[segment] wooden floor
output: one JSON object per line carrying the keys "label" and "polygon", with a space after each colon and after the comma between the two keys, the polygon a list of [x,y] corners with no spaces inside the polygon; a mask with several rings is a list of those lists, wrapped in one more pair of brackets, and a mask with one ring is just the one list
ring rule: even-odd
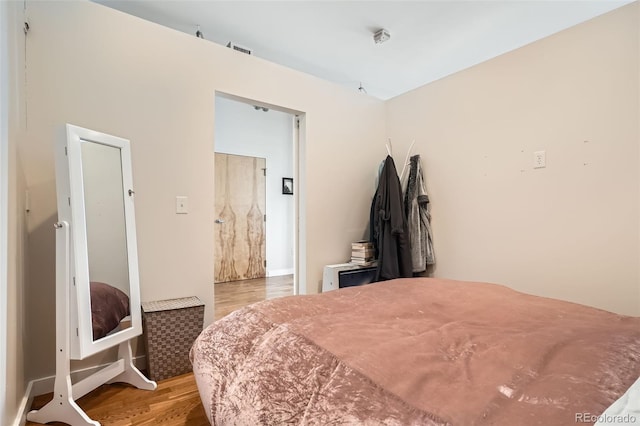
{"label": "wooden floor", "polygon": [[214,286],[214,298],[215,320],[220,319],[233,311],[250,304],[265,300],[286,296],[293,295],[293,275],[288,275],[284,276],[280,276],[222,283],[216,283]]}
{"label": "wooden floor", "polygon": [[[154,391],[141,390],[128,385],[122,384],[103,385],[77,401],[78,405],[83,409],[92,420],[99,421],[102,426],[156,425],[171,426],[204,426],[209,424],[201,402],[193,374],[190,373],[158,382],[158,388]],[[38,409],[52,399],[53,393],[35,397],[31,409]],[[26,426],[35,426],[39,424],[27,421]],[[48,425],[64,425],[64,423],[53,422]]]}
{"label": "wooden floor", "polygon": [[[104,426],[156,425],[169,426],[204,426],[209,424],[202,405],[193,374],[184,375],[158,382],[158,388],[154,391],[140,390],[128,385],[120,384],[103,385],[76,401],[91,419],[98,421]],[[257,302],[293,294],[293,275],[282,276],[214,284],[215,319],[218,319],[241,307]],[[35,397],[31,409],[39,409],[52,399],[53,393]],[[38,423],[26,422],[26,426],[36,426]],[[54,422],[47,424],[57,426],[64,423]]]}

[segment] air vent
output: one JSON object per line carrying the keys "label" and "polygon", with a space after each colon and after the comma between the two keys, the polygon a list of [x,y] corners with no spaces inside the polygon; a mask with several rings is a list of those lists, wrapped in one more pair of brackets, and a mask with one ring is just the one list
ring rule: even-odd
{"label": "air vent", "polygon": [[237,51],[243,53],[250,55],[252,55],[252,50],[243,46],[241,46],[232,42],[227,42],[229,43],[225,46],[227,47]]}

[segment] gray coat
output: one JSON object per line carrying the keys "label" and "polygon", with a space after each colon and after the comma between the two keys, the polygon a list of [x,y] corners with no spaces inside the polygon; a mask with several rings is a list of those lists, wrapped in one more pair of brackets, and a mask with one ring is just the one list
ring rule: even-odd
{"label": "gray coat", "polygon": [[425,190],[424,181],[419,154],[410,158],[410,170],[404,202],[405,206],[405,214],[407,219],[413,269],[414,273],[424,272],[427,266],[435,263],[432,232],[430,224],[431,220],[429,198]]}

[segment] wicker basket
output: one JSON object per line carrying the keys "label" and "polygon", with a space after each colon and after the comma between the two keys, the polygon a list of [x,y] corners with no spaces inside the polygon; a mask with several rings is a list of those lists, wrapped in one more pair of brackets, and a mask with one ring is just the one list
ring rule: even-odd
{"label": "wicker basket", "polygon": [[204,305],[197,297],[182,298],[142,303],[143,324],[145,347],[147,355],[147,368],[149,379],[157,381],[183,374],[193,370],[189,359],[189,351],[195,340],[203,329]]}

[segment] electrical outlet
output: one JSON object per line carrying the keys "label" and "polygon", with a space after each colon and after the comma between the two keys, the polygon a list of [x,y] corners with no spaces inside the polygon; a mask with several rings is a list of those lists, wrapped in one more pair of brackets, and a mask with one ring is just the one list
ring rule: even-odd
{"label": "electrical outlet", "polygon": [[185,196],[177,196],[176,199],[176,214],[187,214],[188,212],[188,198]]}
{"label": "electrical outlet", "polygon": [[534,158],[533,167],[534,169],[541,168],[545,168],[546,166],[546,151],[537,151],[535,152],[534,153]]}

